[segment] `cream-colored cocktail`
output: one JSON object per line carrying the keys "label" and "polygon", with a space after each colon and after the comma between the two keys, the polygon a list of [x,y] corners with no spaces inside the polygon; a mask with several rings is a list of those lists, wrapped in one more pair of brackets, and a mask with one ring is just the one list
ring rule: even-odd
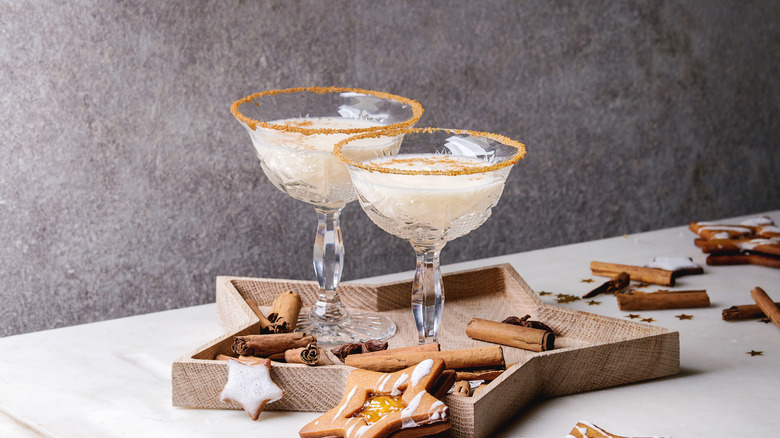
{"label": "cream-colored cocktail", "polygon": [[499,135],[469,131],[429,128],[385,130],[382,135],[404,137],[394,156],[364,158],[352,152],[358,141],[377,138],[376,134],[364,134],[341,141],[334,148],[334,155],[347,165],[362,208],[373,222],[385,231],[409,241],[416,252],[417,264],[412,290],[412,311],[420,343],[436,342],[440,326],[444,295],[439,264],[439,254],[447,242],[466,234],[483,224],[491,214],[501,195],[512,165],[525,155],[523,144]]}
{"label": "cream-colored cocktail", "polygon": [[398,148],[400,137],[394,135],[386,136],[379,131],[410,127],[420,119],[424,109],[416,101],[382,92],[338,87],[309,87],[265,91],[245,97],[233,103],[230,111],[249,133],[265,174],[276,187],[294,198],[313,205],[317,215],[317,222],[312,261],[320,289],[316,302],[302,313],[296,329],[316,336],[319,345],[337,345],[369,339],[385,339],[395,334],[396,324],[386,316],[364,311],[347,311],[338,297],[337,288],[342,272],[344,249],[339,219],[342,210],[347,203],[357,199],[346,166],[332,155],[332,149],[337,142],[354,135],[373,133],[371,138],[356,143],[350,149],[355,156],[370,159],[394,153]]}
{"label": "cream-colored cocktail", "polygon": [[[339,133],[306,135],[292,130],[258,128],[252,140],[264,171],[274,185],[281,190],[302,201],[320,205],[343,205],[354,200],[355,195],[346,166],[331,153],[334,144],[348,137],[348,134]],[[380,123],[369,120],[334,117],[319,117],[317,118],[299,118],[271,121],[269,124],[293,128],[345,130],[366,129],[381,127]],[[393,137],[378,137],[359,141],[353,145],[350,151],[363,160],[391,154],[398,149],[399,140]]]}
{"label": "cream-colored cocktail", "polygon": [[446,242],[466,234],[480,225],[490,216],[491,210],[499,200],[509,168],[498,169],[491,172],[467,174],[456,173],[463,168],[485,168],[489,163],[481,159],[439,154],[412,154],[403,156],[371,159],[366,162],[383,168],[424,172],[431,171],[451,171],[448,175],[433,175],[421,173],[403,174],[363,171],[353,171],[352,181],[358,193],[361,205],[374,222],[386,231],[408,240],[413,240],[423,243]]}

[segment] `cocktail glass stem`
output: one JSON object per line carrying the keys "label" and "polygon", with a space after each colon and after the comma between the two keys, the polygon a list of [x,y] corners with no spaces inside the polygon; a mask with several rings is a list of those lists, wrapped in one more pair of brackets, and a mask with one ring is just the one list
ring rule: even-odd
{"label": "cocktail glass stem", "polygon": [[336,291],[339,283],[343,263],[344,249],[339,219],[342,208],[325,208],[315,207],[318,219],[318,224],[313,251],[313,262],[320,290],[317,301],[312,307],[308,317],[327,323],[333,323],[340,322],[349,316],[343,306]]}
{"label": "cocktail glass stem", "polygon": [[417,262],[411,299],[413,313],[419,337],[419,344],[436,342],[441,320],[444,298],[439,259],[440,251],[443,246],[433,248],[415,248]]}

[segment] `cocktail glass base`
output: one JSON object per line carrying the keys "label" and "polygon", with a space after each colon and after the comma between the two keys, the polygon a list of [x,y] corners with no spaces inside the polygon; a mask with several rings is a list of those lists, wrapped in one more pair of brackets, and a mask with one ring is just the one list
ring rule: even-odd
{"label": "cocktail glass base", "polygon": [[396,333],[396,325],[390,318],[374,313],[351,310],[347,316],[335,322],[330,321],[324,322],[316,316],[312,317],[308,309],[303,309],[300,314],[295,331],[308,333],[316,337],[318,346],[335,346],[347,343],[356,343],[371,339],[386,340]]}

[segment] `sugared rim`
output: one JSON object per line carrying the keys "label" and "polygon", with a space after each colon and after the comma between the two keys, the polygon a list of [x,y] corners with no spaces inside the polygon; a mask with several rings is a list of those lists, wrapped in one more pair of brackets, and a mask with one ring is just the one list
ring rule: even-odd
{"label": "sugared rim", "polygon": [[[333,150],[333,154],[348,165],[369,171],[406,175],[463,175],[489,172],[513,165],[525,156],[526,151],[525,145],[502,135],[491,133],[466,130],[427,127],[421,128],[382,129],[374,132],[349,137],[336,143]],[[359,139],[425,133],[434,133],[437,132],[444,132],[457,135],[468,135],[490,139],[517,149],[516,153],[510,158],[499,163],[482,167],[469,167],[457,170],[418,170],[400,169],[385,167],[369,162],[359,162],[346,157],[341,149],[348,143]]]}
{"label": "sugared rim", "polygon": [[[238,119],[254,130],[259,126],[264,128],[290,132],[294,132],[306,135],[323,134],[359,134],[369,132],[378,129],[398,129],[411,126],[420,119],[424,111],[421,104],[414,100],[399,96],[377,91],[342,87],[302,87],[274,90],[269,90],[253,94],[231,103],[231,113]],[[379,127],[344,129],[326,128],[320,129],[308,128],[298,125],[281,125],[255,120],[242,114],[238,109],[240,105],[250,102],[259,97],[290,93],[297,92],[311,92],[320,94],[350,92],[374,96],[380,98],[394,100],[411,106],[413,113],[412,117],[405,121]]]}

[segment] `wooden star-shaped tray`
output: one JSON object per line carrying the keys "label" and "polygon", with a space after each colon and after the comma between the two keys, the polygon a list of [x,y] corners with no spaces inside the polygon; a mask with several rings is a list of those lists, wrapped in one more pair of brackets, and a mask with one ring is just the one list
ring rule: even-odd
{"label": "wooden star-shaped tray", "polygon": [[[561,396],[671,375],[679,372],[679,333],[672,330],[631,321],[612,318],[545,304],[509,264],[443,275],[446,299],[439,339],[442,350],[491,345],[465,336],[465,326],[474,317],[499,321],[509,316],[531,315],[531,319],[544,322],[556,332],[555,349],[538,353],[508,347],[503,347],[508,370],[472,397],[446,396],[443,400],[449,407],[452,426],[448,433],[452,437],[486,437],[534,399]],[[227,380],[227,363],[212,359],[218,354],[231,354],[232,337],[260,331],[257,318],[244,300],[253,299],[268,307],[280,293],[292,290],[300,294],[306,307],[315,301],[318,287],[316,282],[232,277],[218,277],[216,291],[218,317],[227,331],[225,335],[176,360],[172,367],[173,405],[178,407],[236,409],[241,406],[219,402],[219,394]],[[309,367],[305,365],[273,363],[271,377],[285,392],[283,399],[266,405],[266,410],[308,411],[327,412],[341,400],[349,372],[354,368],[343,365]],[[346,307],[380,312],[397,322],[398,331],[389,341],[390,349],[417,344],[417,336],[410,310],[411,280],[378,285],[347,283],[340,285],[339,293]]]}

